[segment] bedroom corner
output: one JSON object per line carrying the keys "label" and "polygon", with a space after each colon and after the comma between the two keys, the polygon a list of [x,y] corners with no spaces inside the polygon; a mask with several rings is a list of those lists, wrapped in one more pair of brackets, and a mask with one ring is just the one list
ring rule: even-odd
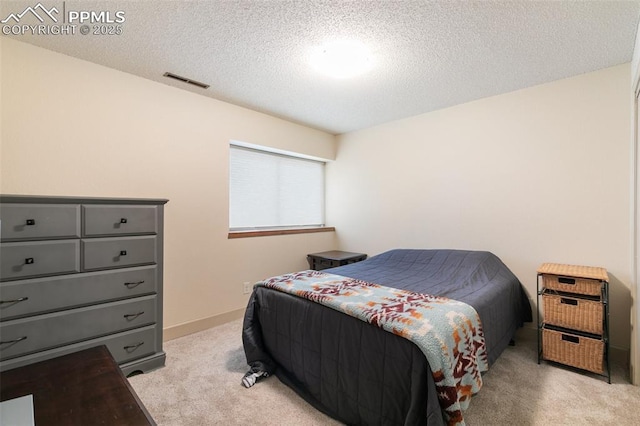
{"label": "bedroom corner", "polygon": [[640,293],[638,286],[640,286],[640,169],[640,143],[639,139],[640,109],[639,103],[640,93],[640,23],[637,29],[631,65],[631,84],[632,124],[630,128],[631,153],[630,158],[632,173],[630,184],[630,189],[632,202],[630,213],[632,228],[630,244],[632,248],[632,267],[633,283],[631,295],[633,300],[630,320],[631,327],[630,372],[631,381],[635,386],[640,386],[640,312],[638,300]]}

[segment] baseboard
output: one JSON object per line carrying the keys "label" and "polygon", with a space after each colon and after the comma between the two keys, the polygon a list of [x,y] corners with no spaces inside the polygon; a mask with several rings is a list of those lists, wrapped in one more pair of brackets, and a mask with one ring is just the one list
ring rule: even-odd
{"label": "baseboard", "polygon": [[535,339],[537,335],[538,330],[536,326],[528,323],[516,330],[516,340],[518,336],[528,338]]}
{"label": "baseboard", "polygon": [[236,310],[213,316],[169,327],[163,329],[163,340],[164,342],[198,332],[236,320],[243,317],[245,309]]}
{"label": "baseboard", "polygon": [[610,346],[610,362],[622,366],[626,369],[630,368],[629,367],[629,359],[630,353],[629,349],[626,349],[613,346]]}

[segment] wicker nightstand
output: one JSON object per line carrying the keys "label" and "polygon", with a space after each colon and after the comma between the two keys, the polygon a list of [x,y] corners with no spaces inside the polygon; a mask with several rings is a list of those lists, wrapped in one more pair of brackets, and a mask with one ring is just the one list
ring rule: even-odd
{"label": "wicker nightstand", "polygon": [[333,251],[329,251],[310,254],[307,255],[307,259],[309,263],[310,269],[317,270],[321,270],[345,265],[365,260],[367,258],[367,254],[338,251]]}
{"label": "wicker nightstand", "polygon": [[538,313],[538,364],[542,359],[560,363],[596,373],[602,375],[606,375],[610,384],[608,308],[608,274],[605,268],[546,263],[538,269],[537,289],[538,305],[544,315],[544,321]]}

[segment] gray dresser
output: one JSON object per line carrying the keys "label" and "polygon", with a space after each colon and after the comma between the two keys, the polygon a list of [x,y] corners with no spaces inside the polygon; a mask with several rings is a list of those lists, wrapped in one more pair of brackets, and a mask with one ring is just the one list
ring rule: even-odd
{"label": "gray dresser", "polygon": [[139,371],[145,372],[164,365],[166,356],[162,349],[163,227],[163,210],[166,199],[123,199],[0,195],[0,372],[98,345],[106,345],[126,375]]}

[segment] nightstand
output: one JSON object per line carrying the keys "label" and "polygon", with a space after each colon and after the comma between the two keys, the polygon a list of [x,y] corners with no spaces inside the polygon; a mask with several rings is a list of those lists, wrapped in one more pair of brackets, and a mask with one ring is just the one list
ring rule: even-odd
{"label": "nightstand", "polygon": [[605,268],[546,263],[538,268],[538,306],[541,306],[544,318],[538,318],[538,364],[542,359],[560,363],[599,374],[604,375],[606,365],[606,376],[610,384],[611,380],[609,360],[608,274]]}
{"label": "nightstand", "polygon": [[321,270],[345,265],[365,260],[368,256],[366,254],[341,251],[333,250],[335,251],[328,251],[310,254],[307,255],[307,259],[309,263],[310,269],[317,270]]}

